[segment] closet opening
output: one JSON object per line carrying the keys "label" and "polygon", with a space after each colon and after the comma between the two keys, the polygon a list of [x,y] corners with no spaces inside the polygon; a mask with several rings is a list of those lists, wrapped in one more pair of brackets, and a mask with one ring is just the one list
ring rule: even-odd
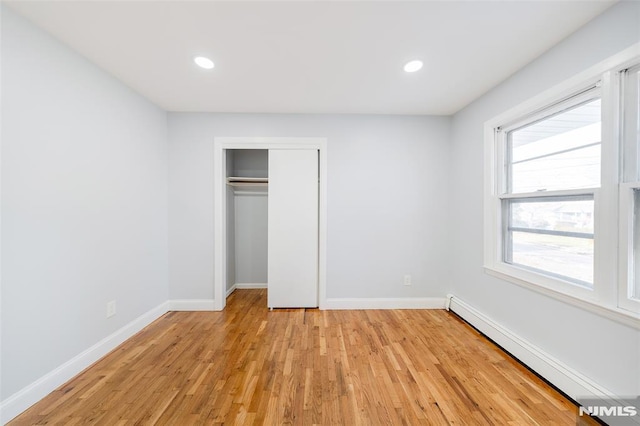
{"label": "closet opening", "polygon": [[226,216],[227,220],[226,233],[227,248],[226,281],[225,296],[228,297],[235,289],[260,288],[267,288],[268,256],[268,155],[269,151],[265,149],[228,149],[226,153]]}
{"label": "closet opening", "polygon": [[237,289],[250,288],[267,288],[267,308],[321,308],[325,301],[326,235],[326,138],[214,138],[214,310],[224,310],[227,296]]}

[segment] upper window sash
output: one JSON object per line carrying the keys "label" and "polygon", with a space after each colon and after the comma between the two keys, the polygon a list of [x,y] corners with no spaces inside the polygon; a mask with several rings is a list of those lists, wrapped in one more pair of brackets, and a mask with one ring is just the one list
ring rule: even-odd
{"label": "upper window sash", "polygon": [[[539,196],[565,190],[566,188],[554,188],[550,190],[537,191],[545,188],[527,188],[534,191],[512,188],[513,168],[514,164],[521,164],[534,159],[530,158],[524,159],[518,158],[512,159],[511,137],[515,132],[545,121],[569,111],[577,109],[601,98],[600,82],[598,81],[571,95],[551,105],[529,114],[509,124],[495,128],[496,152],[497,156],[496,185],[496,195],[501,198],[505,195],[512,194],[524,194],[530,192]],[[538,158],[549,157],[601,144],[602,136],[599,141],[579,146],[572,146],[542,155]],[[585,188],[581,187],[574,190],[582,192]],[[594,190],[600,185],[593,185]]]}

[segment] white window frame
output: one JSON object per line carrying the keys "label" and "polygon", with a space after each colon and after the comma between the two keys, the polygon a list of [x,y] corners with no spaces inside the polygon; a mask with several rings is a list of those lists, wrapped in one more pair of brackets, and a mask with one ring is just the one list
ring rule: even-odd
{"label": "white window frame", "polygon": [[[638,151],[640,147],[640,141],[636,132],[640,123],[640,105],[635,106],[629,111],[630,104],[627,99],[621,102],[621,114],[624,118],[621,128],[621,152],[626,161],[622,161],[621,182],[619,192],[620,207],[619,212],[619,239],[620,243],[619,272],[618,303],[621,308],[626,309],[636,314],[640,313],[640,298],[634,297],[634,286],[639,288],[640,282],[633,283],[635,279],[634,242],[634,190],[640,190],[640,156]],[[632,67],[635,72],[640,72],[640,60]],[[620,84],[624,86],[626,76],[622,74]],[[640,91],[640,87],[636,87],[636,96]],[[640,99],[630,99],[634,102],[640,102]],[[636,85],[640,86],[639,80]]]}
{"label": "white window frame", "polygon": [[[624,201],[621,191],[620,143],[620,72],[640,60],[640,42],[612,57],[490,120],[485,123],[485,148],[484,269],[489,274],[632,326],[640,328],[640,307],[628,306],[628,263],[618,260],[628,256],[628,252],[618,251],[624,226],[618,226],[623,210],[619,205],[619,200]],[[600,188],[579,190],[545,191],[545,195],[567,195],[594,194],[594,281],[592,290],[572,282],[507,263],[503,261],[503,240],[502,199],[540,196],[540,193],[526,194],[506,194],[504,161],[507,131],[529,122],[538,117],[545,117],[556,107],[561,110],[564,102],[597,85],[602,101],[601,182]]]}

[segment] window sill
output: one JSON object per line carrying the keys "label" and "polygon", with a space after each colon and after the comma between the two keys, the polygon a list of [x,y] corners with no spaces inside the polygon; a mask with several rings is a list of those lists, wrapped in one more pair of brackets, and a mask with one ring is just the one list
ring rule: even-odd
{"label": "window sill", "polygon": [[[606,306],[595,300],[593,295],[586,296],[593,291],[585,289],[579,289],[581,294],[586,294],[583,297],[551,288],[548,285],[535,283],[530,280],[522,276],[531,274],[521,274],[519,268],[504,264],[495,266],[485,266],[484,269],[487,274],[556,299],[568,304],[572,305],[636,329],[640,329],[640,313],[634,312],[617,307]],[[545,281],[548,279],[540,275]]]}

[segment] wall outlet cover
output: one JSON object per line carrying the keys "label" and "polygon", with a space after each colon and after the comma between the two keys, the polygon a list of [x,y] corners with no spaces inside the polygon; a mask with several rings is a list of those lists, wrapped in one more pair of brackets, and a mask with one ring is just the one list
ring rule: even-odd
{"label": "wall outlet cover", "polygon": [[107,310],[106,314],[107,318],[114,316],[116,313],[116,302],[115,300],[107,303],[106,308],[107,306]]}

